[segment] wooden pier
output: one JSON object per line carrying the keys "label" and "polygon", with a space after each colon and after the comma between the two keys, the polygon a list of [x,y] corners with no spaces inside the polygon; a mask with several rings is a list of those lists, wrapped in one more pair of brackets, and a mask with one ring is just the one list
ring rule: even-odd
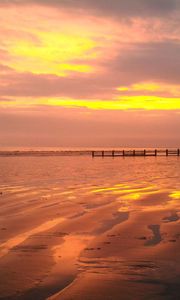
{"label": "wooden pier", "polygon": [[160,156],[180,156],[180,149],[153,149],[155,150],[149,149],[139,150],[135,149],[137,150],[122,150],[102,151],[92,151],[92,155],[93,159],[95,157],[144,157],[155,156],[153,157]]}

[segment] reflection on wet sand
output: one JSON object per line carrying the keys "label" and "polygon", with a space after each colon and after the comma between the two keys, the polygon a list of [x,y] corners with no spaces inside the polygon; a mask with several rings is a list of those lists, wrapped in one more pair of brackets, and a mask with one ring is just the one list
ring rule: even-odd
{"label": "reflection on wet sand", "polygon": [[[39,299],[82,300],[121,299],[125,300],[174,299],[179,299],[180,291],[179,283],[180,272],[179,257],[180,235],[179,225],[180,221],[180,194],[178,186],[179,172],[176,159],[168,166],[161,160],[151,160],[149,166],[138,159],[133,161],[134,178],[127,170],[127,162],[123,160],[116,162],[114,160],[103,162],[85,161],[81,157],[79,164],[84,166],[85,177],[77,178],[77,158],[68,158],[67,166],[70,162],[74,177],[69,181],[64,181],[64,169],[57,174],[48,158],[43,158],[43,164],[40,166],[44,175],[44,168],[48,168],[50,175],[50,180],[38,181],[43,175],[38,174],[35,180],[18,166],[18,170],[21,178],[21,185],[13,178],[9,178],[9,184],[2,184],[0,198],[1,203],[0,238],[0,264],[1,270],[0,299],[13,299],[22,300]],[[64,165],[64,158],[53,158],[53,165],[57,164]],[[142,174],[140,179],[136,171],[141,167],[137,164],[141,164]],[[121,164],[121,176],[119,175],[117,162]],[[115,176],[110,178],[109,173],[111,169]],[[170,176],[173,168],[175,176]],[[41,173],[41,169],[35,171]],[[167,185],[168,172],[169,180]]]}
{"label": "reflection on wet sand", "polygon": [[36,228],[34,228],[31,230],[19,235],[15,236],[15,237],[8,240],[4,243],[0,245],[0,258],[7,254],[10,250],[14,248],[18,245],[21,244],[27,239],[33,235],[46,231],[54,227],[65,219],[61,218],[58,218],[44,223],[45,224],[42,224]]}

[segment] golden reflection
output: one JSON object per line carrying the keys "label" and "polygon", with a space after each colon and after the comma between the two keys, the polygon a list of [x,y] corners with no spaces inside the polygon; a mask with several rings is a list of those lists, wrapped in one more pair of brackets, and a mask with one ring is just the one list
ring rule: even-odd
{"label": "golden reflection", "polygon": [[101,188],[93,190],[90,192],[93,193],[105,192],[108,191],[106,192],[111,191],[119,190],[119,187],[108,187],[104,188]]}
{"label": "golden reflection", "polygon": [[76,235],[71,235],[66,237],[65,236],[63,244],[53,247],[52,249],[54,253],[54,258],[56,263],[60,262],[63,258],[63,260],[68,260],[71,266],[71,261],[76,259],[80,254],[82,250],[86,247],[90,240],[94,237],[90,236]]}
{"label": "golden reflection", "polygon": [[2,257],[6,255],[11,249],[22,243],[31,236],[48,230],[54,227],[65,220],[65,218],[57,218],[50,221],[48,221],[35,228],[24,233],[18,235],[8,240],[4,243],[0,245],[0,257]]}
{"label": "golden reflection", "polygon": [[133,187],[135,188],[130,187],[130,185],[123,185],[118,184],[120,185],[115,185],[111,187],[105,187],[97,189],[91,190],[91,193],[108,192],[112,192],[114,194],[125,194],[123,193],[132,194],[137,194],[137,192],[146,191],[151,191],[156,187],[153,185],[146,187]]}
{"label": "golden reflection", "polygon": [[180,198],[180,191],[173,192],[169,195],[169,191],[152,184],[148,186],[127,185],[121,184],[117,184],[110,187],[106,187],[98,188],[94,189],[89,192],[90,194],[94,194],[98,193],[106,195],[114,195],[116,198],[116,204],[117,202],[121,205],[118,210],[119,211],[127,212],[133,209],[137,209],[143,211],[156,211],[167,209],[172,209],[173,207],[177,207],[177,201],[173,203],[171,201],[167,201],[171,198],[176,200]]}
{"label": "golden reflection", "polygon": [[144,189],[139,189],[135,190],[131,189],[133,190],[128,190],[126,195],[123,195],[119,198],[122,199],[133,200],[137,200],[141,198],[149,195],[153,195],[158,194],[157,191],[157,190],[152,191],[154,190]]}
{"label": "golden reflection", "polygon": [[147,194],[145,193],[131,193],[129,194],[124,196],[120,196],[124,199],[130,199],[135,200],[140,199],[142,195]]}
{"label": "golden reflection", "polygon": [[171,198],[176,199],[180,199],[180,191],[176,191],[172,192],[169,196]]}
{"label": "golden reflection", "polygon": [[118,212],[130,212],[131,210],[131,206],[129,206],[125,204],[126,205],[122,205],[118,210]]}
{"label": "golden reflection", "polygon": [[179,201],[177,200],[180,200],[180,191],[178,190],[176,191],[174,191],[169,194],[169,197],[171,201],[170,200],[169,205],[171,205],[171,207],[178,209],[179,209]]}

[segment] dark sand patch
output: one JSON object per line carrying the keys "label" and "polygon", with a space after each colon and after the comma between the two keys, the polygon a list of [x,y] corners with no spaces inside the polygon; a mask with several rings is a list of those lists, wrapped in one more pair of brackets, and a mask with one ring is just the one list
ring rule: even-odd
{"label": "dark sand patch", "polygon": [[179,221],[180,217],[179,216],[176,212],[172,213],[170,214],[172,215],[163,218],[163,221],[168,223],[169,222],[174,222]]}
{"label": "dark sand patch", "polygon": [[149,225],[148,228],[152,231],[153,235],[145,244],[147,246],[154,246],[158,244],[162,241],[162,239],[160,231],[160,225]]}
{"label": "dark sand patch", "polygon": [[96,229],[94,233],[99,234],[103,234],[103,233],[108,231],[118,224],[127,220],[129,216],[129,212],[115,212],[115,214],[114,212],[109,220],[108,219],[104,220],[102,224],[101,225],[98,229]]}
{"label": "dark sand patch", "polygon": [[151,206],[164,204],[168,202],[170,200],[169,195],[167,192],[159,192],[157,193],[156,193],[144,196],[142,199],[136,201],[136,204],[143,206]]}

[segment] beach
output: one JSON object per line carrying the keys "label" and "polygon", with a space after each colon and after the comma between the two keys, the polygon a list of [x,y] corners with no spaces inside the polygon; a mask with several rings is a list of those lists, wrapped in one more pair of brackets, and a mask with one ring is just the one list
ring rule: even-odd
{"label": "beach", "polygon": [[180,299],[180,259],[179,255],[180,243],[180,157],[119,157],[93,158],[89,155],[47,156],[19,156],[14,155],[0,157],[0,277],[0,299],[19,300],[43,299],[54,300],[102,300],[106,299],[121,300],[161,300]]}

